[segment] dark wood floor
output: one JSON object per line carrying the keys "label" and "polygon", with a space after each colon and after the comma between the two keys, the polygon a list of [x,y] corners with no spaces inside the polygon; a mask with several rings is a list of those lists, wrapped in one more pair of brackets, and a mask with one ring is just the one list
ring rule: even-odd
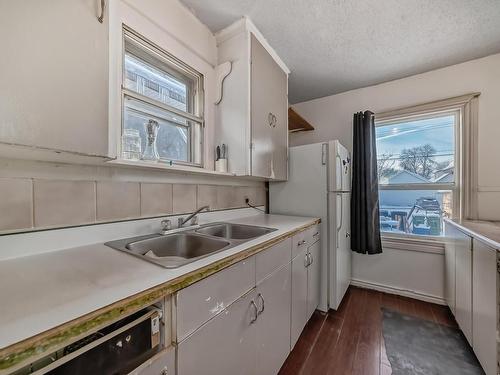
{"label": "dark wood floor", "polygon": [[417,300],[354,287],[350,287],[338,311],[331,310],[328,314],[316,311],[307,324],[298,341],[280,371],[281,375],[312,374],[316,375],[331,374],[348,375],[352,374],[367,375],[388,375],[392,373],[391,367],[385,352],[385,346],[382,331],[382,315],[381,308],[386,307],[399,312],[455,327],[456,323],[447,307]]}

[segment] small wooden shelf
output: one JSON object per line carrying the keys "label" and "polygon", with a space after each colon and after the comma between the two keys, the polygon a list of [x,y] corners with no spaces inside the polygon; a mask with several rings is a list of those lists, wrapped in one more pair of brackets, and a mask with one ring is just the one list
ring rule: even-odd
{"label": "small wooden shelf", "polygon": [[288,126],[289,132],[293,132],[306,131],[314,130],[314,127],[306,120],[291,107],[289,107],[288,112],[288,121],[289,119]]}

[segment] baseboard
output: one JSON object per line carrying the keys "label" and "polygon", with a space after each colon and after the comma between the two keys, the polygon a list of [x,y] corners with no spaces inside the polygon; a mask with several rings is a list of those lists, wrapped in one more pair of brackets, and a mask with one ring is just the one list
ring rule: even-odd
{"label": "baseboard", "polygon": [[441,305],[446,305],[444,298],[427,294],[395,287],[366,281],[357,279],[351,279],[351,285],[367,289],[370,289],[392,294],[403,296]]}

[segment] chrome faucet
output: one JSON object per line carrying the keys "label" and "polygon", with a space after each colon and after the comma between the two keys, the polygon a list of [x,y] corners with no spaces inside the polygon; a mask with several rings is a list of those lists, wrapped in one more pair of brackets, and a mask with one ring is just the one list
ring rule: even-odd
{"label": "chrome faucet", "polygon": [[192,224],[195,225],[197,224],[197,214],[206,209],[207,211],[211,208],[207,205],[200,208],[191,214],[186,218],[185,219],[181,217],[179,218],[178,219],[178,228],[184,227],[182,226],[193,218],[194,223]]}

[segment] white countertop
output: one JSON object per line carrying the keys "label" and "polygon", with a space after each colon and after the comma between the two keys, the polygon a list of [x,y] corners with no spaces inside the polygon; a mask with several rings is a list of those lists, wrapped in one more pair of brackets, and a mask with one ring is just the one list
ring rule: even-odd
{"label": "white countertop", "polygon": [[[315,218],[296,217],[276,215],[266,215],[257,213],[253,215],[225,221],[237,223],[272,227],[278,230],[224,251],[199,260],[176,269],[166,269],[133,256],[110,248],[101,243],[0,261],[0,349],[31,337],[123,299],[240,252],[252,246],[279,236],[313,222]],[[207,223],[200,216],[200,224]]]}
{"label": "white countertop", "polygon": [[454,225],[460,229],[464,232],[477,239],[481,241],[487,245],[497,250],[500,250],[500,222],[485,221],[475,220],[466,220],[448,219],[444,219],[448,222]]}

